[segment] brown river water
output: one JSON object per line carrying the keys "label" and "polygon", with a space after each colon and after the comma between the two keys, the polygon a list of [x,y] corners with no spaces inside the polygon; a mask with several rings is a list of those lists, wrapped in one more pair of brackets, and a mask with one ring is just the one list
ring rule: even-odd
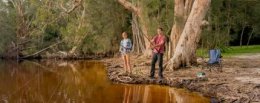
{"label": "brown river water", "polygon": [[18,63],[15,61],[0,61],[0,103],[209,103],[210,101],[208,98],[204,97],[198,93],[190,92],[184,89],[180,89],[172,88],[164,86],[152,85],[141,85],[119,84],[112,83],[107,77],[105,67],[102,62],[94,61],[59,61],[49,60],[47,61],[25,61]]}

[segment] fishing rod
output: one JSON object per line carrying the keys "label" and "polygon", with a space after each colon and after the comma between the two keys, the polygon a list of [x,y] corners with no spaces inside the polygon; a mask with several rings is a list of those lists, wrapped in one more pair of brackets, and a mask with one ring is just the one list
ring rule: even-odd
{"label": "fishing rod", "polygon": [[[143,34],[145,38],[149,41],[150,45],[152,44],[151,39],[145,34]],[[151,50],[156,50],[158,54],[158,52],[160,51],[155,48],[151,48]]]}

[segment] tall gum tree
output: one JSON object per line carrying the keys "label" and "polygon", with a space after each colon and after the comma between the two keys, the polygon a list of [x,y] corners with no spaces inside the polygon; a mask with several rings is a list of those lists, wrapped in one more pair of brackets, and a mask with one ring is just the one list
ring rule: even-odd
{"label": "tall gum tree", "polygon": [[174,0],[174,24],[172,28],[172,30],[170,36],[170,40],[171,40],[168,51],[168,55],[166,55],[170,58],[173,55],[178,42],[184,28],[186,22],[191,10],[192,6],[194,2],[194,0]]}
{"label": "tall gum tree", "polygon": [[[181,33],[180,37],[176,46],[174,54],[168,62],[166,66],[166,68],[171,69],[175,69],[181,67],[182,65],[186,65],[187,66],[191,65],[195,57],[196,53],[197,46],[200,39],[201,35],[202,28],[201,28],[204,24],[203,22],[208,10],[210,6],[211,0],[195,0],[192,6],[191,12],[190,13],[185,24],[182,32]],[[179,24],[174,24],[177,25]]]}

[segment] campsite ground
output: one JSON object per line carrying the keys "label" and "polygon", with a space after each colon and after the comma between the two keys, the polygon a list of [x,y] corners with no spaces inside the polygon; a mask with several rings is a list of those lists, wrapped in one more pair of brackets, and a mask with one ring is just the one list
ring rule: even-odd
{"label": "campsite ground", "polygon": [[[168,86],[184,88],[194,91],[199,92],[206,96],[211,97],[217,98],[219,101],[229,103],[248,103],[246,102],[255,103],[260,103],[260,53],[237,53],[234,55],[229,54],[227,57],[223,57],[223,65],[222,72],[215,68],[210,71],[209,69],[206,69],[204,64],[207,59],[199,59],[202,65],[199,65],[187,68],[183,68],[175,71],[169,70],[164,71],[165,80],[159,80],[158,78],[154,80],[148,78],[150,69],[150,58],[141,58],[136,56],[132,56],[131,59],[133,67],[133,74],[129,76],[123,74],[124,71],[122,67],[122,62],[121,58],[112,58],[104,60],[108,68],[108,75],[111,80],[115,82],[123,83],[138,84],[153,84],[168,85]],[[201,79],[196,76],[198,72],[206,72],[206,78]]]}

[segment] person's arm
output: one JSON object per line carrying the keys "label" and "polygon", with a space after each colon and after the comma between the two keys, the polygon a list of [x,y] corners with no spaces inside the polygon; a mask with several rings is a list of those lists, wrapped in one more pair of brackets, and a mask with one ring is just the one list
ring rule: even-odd
{"label": "person's arm", "polygon": [[150,40],[150,48],[153,49],[154,48],[155,40],[157,36],[155,36],[151,39],[153,40]]}
{"label": "person's arm", "polygon": [[122,42],[121,40],[120,45],[119,51],[122,52]]}
{"label": "person's arm", "polygon": [[154,45],[154,47],[158,47],[164,44],[166,42],[164,40],[159,43],[160,44]]}
{"label": "person's arm", "polygon": [[132,47],[131,40],[129,39],[127,39],[126,44],[124,48],[129,49],[133,48]]}
{"label": "person's arm", "polygon": [[154,43],[156,36],[155,35],[152,39],[151,41],[150,39],[150,43]]}
{"label": "person's arm", "polygon": [[161,47],[159,46],[164,45],[165,41],[165,37],[162,38],[164,39],[157,44],[153,46],[153,48],[157,47]]}
{"label": "person's arm", "polygon": [[129,40],[129,49],[133,48],[132,47],[132,43],[130,39]]}

